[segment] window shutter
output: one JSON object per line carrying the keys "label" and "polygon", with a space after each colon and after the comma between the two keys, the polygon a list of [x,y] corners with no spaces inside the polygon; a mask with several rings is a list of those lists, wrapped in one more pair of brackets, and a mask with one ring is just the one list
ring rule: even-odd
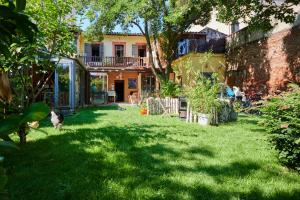
{"label": "window shutter", "polygon": [[138,57],[138,54],[137,45],[133,44],[132,47],[132,56],[134,57]]}
{"label": "window shutter", "polygon": [[86,56],[91,56],[92,54],[92,48],[90,43],[85,43],[84,50],[85,57]]}
{"label": "window shutter", "polygon": [[99,57],[103,58],[104,56],[104,44],[100,44],[99,47]]}
{"label": "window shutter", "polygon": [[88,63],[91,59],[92,53],[92,47],[90,43],[85,43],[84,46],[84,56],[87,56],[85,58]]}

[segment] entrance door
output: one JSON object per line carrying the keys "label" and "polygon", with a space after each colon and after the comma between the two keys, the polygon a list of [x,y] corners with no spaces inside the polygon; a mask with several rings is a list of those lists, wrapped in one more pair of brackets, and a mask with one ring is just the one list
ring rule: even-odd
{"label": "entrance door", "polygon": [[124,100],[124,80],[115,80],[115,85],[116,97],[116,101],[121,102],[125,101]]}

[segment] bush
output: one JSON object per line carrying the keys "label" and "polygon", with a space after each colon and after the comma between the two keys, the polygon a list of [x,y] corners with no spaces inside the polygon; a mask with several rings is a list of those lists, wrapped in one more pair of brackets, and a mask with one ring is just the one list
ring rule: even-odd
{"label": "bush", "polygon": [[276,97],[270,100],[262,110],[264,118],[263,124],[268,132],[271,136],[270,139],[275,148],[279,153],[279,160],[289,167],[300,171],[300,92],[299,87],[294,87],[293,91],[284,94],[279,97]]}
{"label": "bush", "polygon": [[217,99],[217,95],[219,91],[219,85],[217,77],[217,74],[213,74],[212,78],[206,78],[202,76],[198,79],[195,86],[186,89],[186,94],[190,105],[193,110],[193,111],[201,113],[210,114],[214,108],[215,108],[219,109],[220,105],[220,103]]}
{"label": "bush", "polygon": [[161,83],[161,85],[160,94],[164,97],[178,97],[180,95],[181,89],[179,85],[174,82],[168,81]]}

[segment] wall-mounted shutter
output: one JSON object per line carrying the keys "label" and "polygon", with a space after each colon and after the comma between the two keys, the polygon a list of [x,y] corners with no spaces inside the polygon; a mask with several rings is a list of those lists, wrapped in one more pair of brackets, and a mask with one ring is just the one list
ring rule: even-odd
{"label": "wall-mounted shutter", "polygon": [[133,44],[132,47],[132,56],[134,57],[138,57],[138,50],[137,45]]}
{"label": "wall-mounted shutter", "polygon": [[86,62],[90,62],[92,57],[91,58],[92,54],[92,47],[90,43],[85,43],[84,46],[84,54]]}
{"label": "wall-mounted shutter", "polygon": [[85,43],[84,46],[84,52],[85,56],[92,56],[92,47],[90,43]]}
{"label": "wall-mounted shutter", "polygon": [[101,60],[103,59],[104,55],[104,44],[100,44],[99,47],[99,56]]}

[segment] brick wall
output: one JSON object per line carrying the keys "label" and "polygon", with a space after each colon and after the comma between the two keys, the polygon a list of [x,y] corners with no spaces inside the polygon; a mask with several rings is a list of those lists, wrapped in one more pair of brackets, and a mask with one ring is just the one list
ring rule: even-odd
{"label": "brick wall", "polygon": [[293,82],[300,83],[300,26],[279,32],[272,35],[267,38],[252,42],[236,48],[229,49],[226,56],[227,60],[226,80],[228,85],[233,86],[239,86],[244,91],[249,92],[254,91],[258,92],[259,91],[265,94],[272,94],[278,90],[284,90],[289,82]]}

